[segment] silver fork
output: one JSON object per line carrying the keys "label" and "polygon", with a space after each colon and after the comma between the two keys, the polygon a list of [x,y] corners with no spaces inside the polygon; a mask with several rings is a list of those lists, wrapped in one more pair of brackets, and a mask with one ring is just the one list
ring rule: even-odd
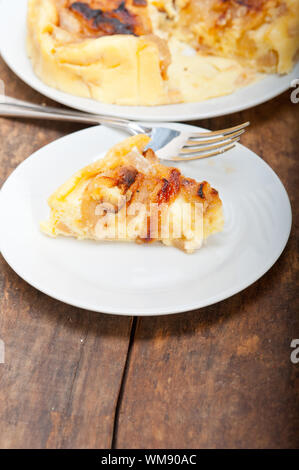
{"label": "silver fork", "polygon": [[101,124],[125,130],[132,135],[136,135],[142,133],[147,134],[151,139],[148,148],[152,148],[160,159],[172,161],[180,161],[193,160],[215,156],[231,150],[240,139],[246,128],[250,123],[248,122],[226,129],[216,131],[200,132],[191,132],[178,130],[170,127],[154,126],[144,125],[140,123],[123,119],[101,115],[84,113],[77,111],[38,105],[6,96],[0,96],[0,116],[7,117],[16,117],[68,121],[92,124]]}

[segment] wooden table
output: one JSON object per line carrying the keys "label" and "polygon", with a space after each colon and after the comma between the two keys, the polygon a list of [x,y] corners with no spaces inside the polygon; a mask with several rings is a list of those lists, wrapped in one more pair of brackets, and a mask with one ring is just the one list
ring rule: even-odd
{"label": "wooden table", "polygon": [[[77,309],[54,300],[36,290],[17,276],[0,255],[0,337],[5,343],[6,353],[5,364],[0,364],[0,448],[178,448],[296,448],[299,443],[299,367],[290,361],[291,340],[299,337],[297,281],[298,267],[295,226],[298,221],[298,207],[295,200],[298,187],[298,139],[299,105],[291,104],[288,92],[271,102],[234,115],[200,122],[204,127],[215,129],[250,120],[252,124],[242,142],[256,152],[276,171],[286,187],[293,206],[294,223],[291,237],[283,254],[273,268],[261,279],[244,291],[223,302],[200,310],[177,315],[140,318],[110,316]],[[71,124],[0,119],[0,185],[18,164],[36,150],[61,136],[77,130],[83,126]],[[39,103],[53,104],[20,81],[1,61],[0,78],[5,81],[7,94]]]}

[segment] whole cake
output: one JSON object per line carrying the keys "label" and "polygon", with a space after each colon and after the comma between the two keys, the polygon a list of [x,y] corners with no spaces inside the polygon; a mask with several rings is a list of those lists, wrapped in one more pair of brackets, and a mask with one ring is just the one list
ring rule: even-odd
{"label": "whole cake", "polygon": [[92,98],[104,102],[125,105],[157,105],[171,103],[198,101],[231,93],[238,88],[254,81],[263,73],[289,73],[298,57],[299,41],[299,0],[86,0],[79,2],[68,0],[29,0],[28,13],[28,52],[37,75],[48,85],[75,95]]}

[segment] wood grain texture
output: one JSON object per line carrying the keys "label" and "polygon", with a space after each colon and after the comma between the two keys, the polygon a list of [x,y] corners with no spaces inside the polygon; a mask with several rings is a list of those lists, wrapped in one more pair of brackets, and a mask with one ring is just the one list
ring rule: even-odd
{"label": "wood grain texture", "polygon": [[[0,448],[109,448],[112,441],[115,411],[126,358],[132,320],[128,317],[118,317],[102,315],[77,309],[54,300],[39,292],[20,279],[0,256],[0,337],[5,343],[5,364],[0,364]],[[40,121],[0,119],[0,186],[19,163],[40,147],[59,137],[79,129],[79,125]],[[14,76],[1,61],[0,66],[0,79],[5,81],[7,94],[39,103],[54,104],[33,91]]]}
{"label": "wood grain texture", "polygon": [[[296,247],[298,168],[298,129],[299,105],[292,105],[287,94],[247,112],[201,122],[202,126],[213,129],[225,127],[247,120],[253,124],[241,141],[262,156],[280,176],[290,195],[295,223],[290,240],[284,253],[274,267],[260,280],[245,291],[219,304],[193,312],[173,316],[139,318],[126,369],[126,362],[132,319],[98,314],[77,309],[49,298],[23,282],[0,257],[0,336],[6,344],[6,363],[0,366],[0,448],[107,448],[111,446],[120,385],[122,390],[114,444],[120,448],[137,448],[298,447],[299,411],[299,367],[290,362],[290,342],[299,335],[297,288],[298,261]],[[0,186],[20,162],[38,148],[61,136],[79,129],[80,125],[0,119]],[[7,93],[18,98],[53,104],[21,82],[0,60],[0,79],[5,80]]]}
{"label": "wood grain texture", "polygon": [[213,129],[221,128],[250,120],[251,127],[242,139],[243,143],[263,157],[279,175],[288,190],[293,208],[294,223],[290,240],[281,258],[265,276],[245,291],[216,305],[193,312],[172,316],[138,319],[137,328],[129,363],[124,394],[120,410],[116,447],[125,448],[295,448],[299,446],[299,366],[290,362],[290,343],[293,338],[299,338],[298,303],[298,256],[296,242],[298,234],[298,161],[299,107],[290,102],[288,92],[280,97],[254,109],[234,115],[201,122],[202,126]]}

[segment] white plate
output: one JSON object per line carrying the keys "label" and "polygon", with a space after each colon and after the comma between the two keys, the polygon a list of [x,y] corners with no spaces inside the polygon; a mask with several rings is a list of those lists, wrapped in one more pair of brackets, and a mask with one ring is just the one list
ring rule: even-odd
{"label": "white plate", "polygon": [[83,111],[121,117],[136,120],[161,121],[184,121],[208,118],[229,114],[252,107],[269,100],[287,90],[291,85],[292,80],[299,76],[299,62],[290,74],[284,76],[272,75],[257,83],[241,89],[230,95],[197,103],[190,103],[149,107],[127,106],[121,106],[101,103],[94,100],[77,97],[57,90],[46,85],[36,77],[32,69],[31,64],[27,56],[25,44],[26,32],[26,10],[27,0],[18,0],[17,5],[15,1],[7,0],[2,0],[0,15],[0,50],[3,58],[11,69],[25,82],[30,86],[44,95],[66,105]]}
{"label": "white plate", "polygon": [[[18,166],[5,183],[0,193],[0,248],[4,257],[13,269],[26,281],[43,292],[57,299],[85,309],[117,314],[150,315],[182,312],[206,306],[224,299],[244,289],[264,274],[279,257],[288,239],[291,225],[291,209],[287,194],[280,180],[267,164],[251,151],[240,145],[226,154],[208,159],[180,164],[179,168],[188,176],[201,180],[206,179],[218,190],[223,201],[225,214],[225,227],[223,232],[209,238],[207,244],[194,254],[188,255],[176,249],[158,244],[142,245],[113,242],[98,243],[67,238],[48,238],[39,231],[39,222],[46,219],[49,213],[46,201],[49,195],[76,171],[101,156],[114,144],[126,137],[121,131],[98,126],[81,131],[58,140],[41,149]],[[172,126],[183,128],[187,126],[177,124]]]}

